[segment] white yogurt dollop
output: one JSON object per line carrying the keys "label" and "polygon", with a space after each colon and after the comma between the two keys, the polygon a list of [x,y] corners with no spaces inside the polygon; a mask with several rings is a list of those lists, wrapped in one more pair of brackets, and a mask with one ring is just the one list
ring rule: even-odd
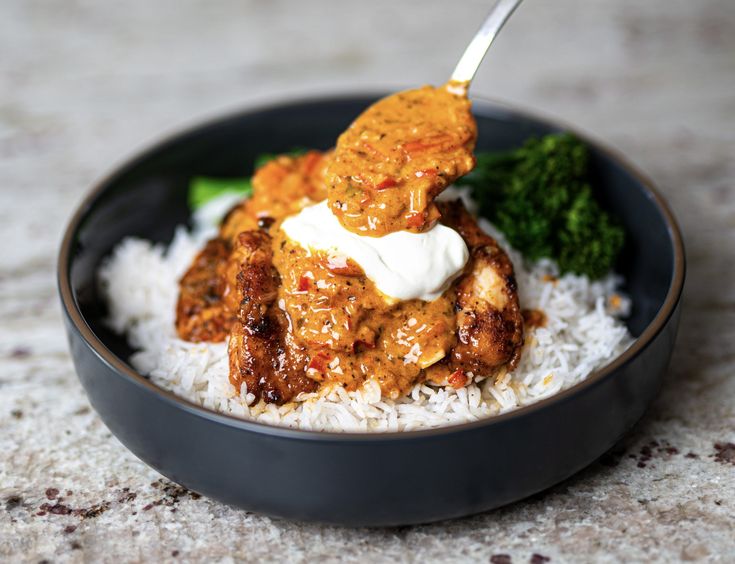
{"label": "white yogurt dollop", "polygon": [[426,301],[432,301],[442,295],[456,277],[460,275],[469,257],[467,246],[459,234],[449,227],[438,224],[425,233],[396,232],[380,237],[360,236],[344,228],[330,210],[326,201],[304,208],[301,212],[284,220],[282,228],[288,237],[305,249],[324,251],[349,258],[359,264],[367,276],[384,295],[400,300],[420,299]]}

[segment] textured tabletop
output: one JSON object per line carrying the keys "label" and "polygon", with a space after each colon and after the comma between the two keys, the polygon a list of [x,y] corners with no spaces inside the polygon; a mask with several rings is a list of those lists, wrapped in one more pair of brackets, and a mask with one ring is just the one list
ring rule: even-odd
{"label": "textured tabletop", "polygon": [[318,92],[443,82],[491,2],[407,1],[336,2],[145,0],[121,2],[0,0],[0,455],[0,562],[193,561],[454,561],[517,562],[733,560],[735,549],[735,5],[732,0],[528,0],[509,24],[480,71],[473,92],[564,119],[619,149],[654,179],[673,206],[685,234],[689,267],[680,334],[666,385],[647,416],[615,449],[583,472],[551,490],[510,507],[469,518],[423,526],[370,530],[354,530],[277,520],[229,508],[174,485],[136,459],[108,431],[90,407],[70,362],[55,287],[55,257],[65,223],[91,184],[115,164],[168,132],[216,114],[257,102]]}

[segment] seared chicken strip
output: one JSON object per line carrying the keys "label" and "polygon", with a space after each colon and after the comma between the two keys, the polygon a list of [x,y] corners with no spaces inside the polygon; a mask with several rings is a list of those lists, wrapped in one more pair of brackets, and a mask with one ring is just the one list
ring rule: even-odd
{"label": "seared chicken strip", "polygon": [[233,253],[233,260],[240,260],[240,266],[237,278],[238,294],[241,298],[237,321],[233,326],[229,341],[230,381],[238,389],[245,383],[248,392],[270,403],[282,404],[294,398],[298,393],[315,390],[318,384],[306,376],[307,357],[304,350],[293,342],[289,329],[289,321],[284,312],[274,304],[281,278],[272,263],[271,236],[261,231],[249,231],[239,234]]}
{"label": "seared chicken strip", "polygon": [[439,203],[443,223],[457,230],[465,241],[470,251],[471,257],[466,269],[467,273],[456,282],[457,343],[451,352],[451,365],[455,368],[479,374],[490,374],[505,364],[511,369],[515,368],[520,358],[523,341],[523,319],[520,307],[513,267],[508,255],[500,248],[495,240],[480,229],[476,221],[469,213],[461,201]]}
{"label": "seared chicken strip", "polygon": [[193,262],[180,281],[180,290],[176,312],[176,327],[179,337],[185,340],[195,342],[208,341],[217,342],[225,339],[236,316],[234,310],[228,310],[223,303],[223,295],[225,291],[225,280],[223,276],[223,268],[230,254],[230,245],[223,239],[217,238],[209,241]]}

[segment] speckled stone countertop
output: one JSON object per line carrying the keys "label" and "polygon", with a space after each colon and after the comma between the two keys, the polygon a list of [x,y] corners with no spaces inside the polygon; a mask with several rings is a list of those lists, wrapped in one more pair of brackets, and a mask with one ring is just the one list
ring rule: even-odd
{"label": "speckled stone countertop", "polygon": [[269,519],[214,503],[167,481],[135,458],[108,431],[91,409],[74,373],[62,329],[54,278],[56,252],[65,223],[94,178],[161,135],[209,116],[255,102],[329,90],[404,86],[443,81],[491,2],[387,1],[360,2],[146,1],[111,2],[2,0],[0,24],[0,409],[0,562],[192,561],[462,561],[503,562],[734,561],[735,552],[735,3],[730,0],[527,1],[511,22],[478,75],[474,91],[567,120],[615,146],[655,179],[677,214],[685,234],[689,267],[680,334],[666,386],[646,417],[613,451],[578,475],[547,492],[501,510],[450,522],[394,529],[354,530]]}

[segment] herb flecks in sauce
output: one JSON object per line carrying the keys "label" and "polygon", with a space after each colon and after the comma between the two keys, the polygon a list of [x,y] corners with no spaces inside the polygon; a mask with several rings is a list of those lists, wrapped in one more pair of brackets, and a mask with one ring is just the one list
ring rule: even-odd
{"label": "herb flecks in sauce", "polygon": [[433,200],[445,187],[474,168],[475,160],[473,153],[477,134],[476,124],[471,113],[471,104],[466,96],[451,92],[447,87],[425,87],[401,92],[382,99],[365,110],[339,138],[334,155],[327,169],[327,180],[329,205],[344,227],[360,235],[379,236],[402,230],[420,232],[430,229],[440,216]]}
{"label": "herb flecks in sauce", "polygon": [[278,290],[278,305],[293,322],[292,332],[296,341],[306,347],[310,360],[306,367],[308,376],[315,380],[340,384],[352,391],[371,377],[377,381],[386,396],[395,398],[408,391],[422,375],[422,371],[445,357],[455,343],[454,327],[455,318],[453,289],[431,302],[419,300],[389,301],[379,292],[356,263],[321,252],[311,252],[290,241],[281,230],[275,230],[274,247],[283,250],[274,255],[274,265],[281,275],[281,284]]}

